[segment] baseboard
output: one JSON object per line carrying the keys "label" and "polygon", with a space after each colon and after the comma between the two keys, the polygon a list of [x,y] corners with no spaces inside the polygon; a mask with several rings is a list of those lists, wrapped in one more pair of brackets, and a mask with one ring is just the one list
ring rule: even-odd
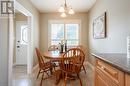
{"label": "baseboard", "polygon": [[34,66],[32,71],[34,72],[39,66],[38,64]]}
{"label": "baseboard", "polygon": [[13,67],[16,66],[27,66],[27,64],[21,64],[13,63]]}
{"label": "baseboard", "polygon": [[16,63],[13,63],[13,67],[17,65]]}
{"label": "baseboard", "polygon": [[94,71],[94,67],[91,63],[87,61],[87,65]]}

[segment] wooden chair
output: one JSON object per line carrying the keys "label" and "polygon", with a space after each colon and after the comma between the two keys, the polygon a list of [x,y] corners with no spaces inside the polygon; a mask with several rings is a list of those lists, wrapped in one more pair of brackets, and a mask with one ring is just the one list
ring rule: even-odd
{"label": "wooden chair", "polygon": [[[82,45],[78,45],[77,48],[81,49],[84,53],[86,56],[87,50],[87,48]],[[86,70],[84,64],[82,67],[86,75]]]}
{"label": "wooden chair", "polygon": [[49,45],[48,51],[52,51],[59,50],[58,46],[56,45],[51,45],[50,47]]}
{"label": "wooden chair", "polygon": [[85,55],[87,52],[87,47],[86,47],[82,45],[78,45],[77,48],[80,48],[84,53]]}
{"label": "wooden chair", "polygon": [[42,78],[41,79],[40,86],[42,86],[42,82],[44,75],[45,72],[49,77],[48,71],[50,71],[52,73],[53,66],[50,61],[48,62],[44,62],[43,57],[39,49],[37,48],[35,48],[38,60],[39,64],[39,71],[37,77],[38,78],[40,73],[42,73]]}
{"label": "wooden chair", "polygon": [[81,49],[77,48],[73,48],[69,50],[63,55],[63,59],[61,60],[60,67],[63,73],[65,74],[64,78],[65,86],[66,86],[66,83],[67,79],[71,79],[72,78],[68,76],[71,75],[76,74],[80,82],[80,85],[82,86],[82,82],[79,76],[80,70],[81,72],[81,67],[83,66],[84,58],[85,60],[85,55],[83,51]]}
{"label": "wooden chair", "polygon": [[[58,46],[56,45],[51,45],[50,47],[49,45],[48,51],[54,51],[59,50]],[[59,63],[58,65],[59,61],[60,60],[51,60],[51,61],[54,65],[55,67],[59,67]],[[55,69],[55,68],[54,67],[54,69]]]}

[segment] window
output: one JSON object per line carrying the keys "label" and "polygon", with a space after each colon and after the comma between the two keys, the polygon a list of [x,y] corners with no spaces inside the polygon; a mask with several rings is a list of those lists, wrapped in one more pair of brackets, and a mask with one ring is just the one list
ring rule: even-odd
{"label": "window", "polygon": [[79,43],[79,25],[77,24],[66,24],[66,32],[65,30],[66,34],[66,38],[64,39],[67,39],[67,44],[71,46],[76,45],[80,44]]}
{"label": "window", "polygon": [[80,43],[80,39],[79,41],[80,35],[80,21],[70,21],[72,22],[68,21],[62,21],[54,22],[56,21],[51,21],[50,24],[49,39],[49,45],[56,45],[60,43],[62,39],[68,40],[67,41],[67,45],[69,46],[73,46],[81,44]]}
{"label": "window", "polygon": [[51,45],[57,44],[61,42],[59,41],[64,38],[64,24],[51,24]]}
{"label": "window", "polygon": [[27,25],[22,25],[21,28],[21,44],[27,45],[28,41],[28,29]]}

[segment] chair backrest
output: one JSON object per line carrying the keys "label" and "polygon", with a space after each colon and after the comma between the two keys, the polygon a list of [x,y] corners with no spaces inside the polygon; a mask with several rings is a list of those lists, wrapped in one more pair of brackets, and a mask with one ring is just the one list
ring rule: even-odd
{"label": "chair backrest", "polygon": [[77,48],[80,48],[84,53],[85,55],[87,52],[87,48],[86,47],[82,45],[78,45]]}
{"label": "chair backrest", "polygon": [[39,49],[37,48],[35,48],[38,60],[39,66],[41,68],[45,67],[44,66],[44,62],[43,57]]}
{"label": "chair backrest", "polygon": [[52,51],[59,50],[58,46],[56,45],[51,45],[50,47],[49,45],[48,51]]}
{"label": "chair backrest", "polygon": [[63,59],[61,61],[61,69],[64,71],[68,72],[72,72],[73,74],[73,72],[77,73],[80,72],[82,65],[83,67],[84,58],[85,60],[85,55],[83,51],[81,49],[77,48],[73,48],[69,50],[63,55]]}

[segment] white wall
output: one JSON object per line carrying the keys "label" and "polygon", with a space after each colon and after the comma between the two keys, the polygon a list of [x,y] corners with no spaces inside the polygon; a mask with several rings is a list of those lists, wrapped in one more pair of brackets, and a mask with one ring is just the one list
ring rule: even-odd
{"label": "white wall", "polygon": [[[108,53],[126,53],[126,37],[129,36],[130,36],[130,8],[129,10],[130,6],[130,0],[97,0],[96,4],[93,7],[89,12],[89,40],[90,54],[91,52]],[[104,39],[94,39],[93,36],[93,20],[105,12],[106,11],[107,13],[107,37]],[[92,59],[91,56],[90,59]]]}
{"label": "white wall", "polygon": [[34,55],[33,59],[34,57],[33,62],[34,67],[37,63],[37,60],[35,52],[35,47],[39,47],[39,13],[37,9],[31,4],[30,0],[15,0],[17,1],[29,11],[31,12],[34,18],[33,21],[34,19],[33,28],[34,26],[33,40],[33,49],[34,54],[33,57]]}
{"label": "white wall", "polygon": [[69,19],[67,20],[71,19],[69,20],[73,19],[77,19],[81,20],[81,35],[82,41],[81,39],[81,44],[87,47],[88,47],[88,24],[87,26],[88,22],[88,14],[86,13],[76,13],[75,15],[69,16],[65,18],[61,18],[59,13],[43,13],[41,14],[40,15],[40,47],[42,51],[46,51],[48,48],[48,21],[51,20],[56,20]]}
{"label": "white wall", "polygon": [[7,50],[8,44],[8,19],[6,18],[1,18],[1,15],[0,18],[0,86],[7,86],[8,84],[8,48]]}

